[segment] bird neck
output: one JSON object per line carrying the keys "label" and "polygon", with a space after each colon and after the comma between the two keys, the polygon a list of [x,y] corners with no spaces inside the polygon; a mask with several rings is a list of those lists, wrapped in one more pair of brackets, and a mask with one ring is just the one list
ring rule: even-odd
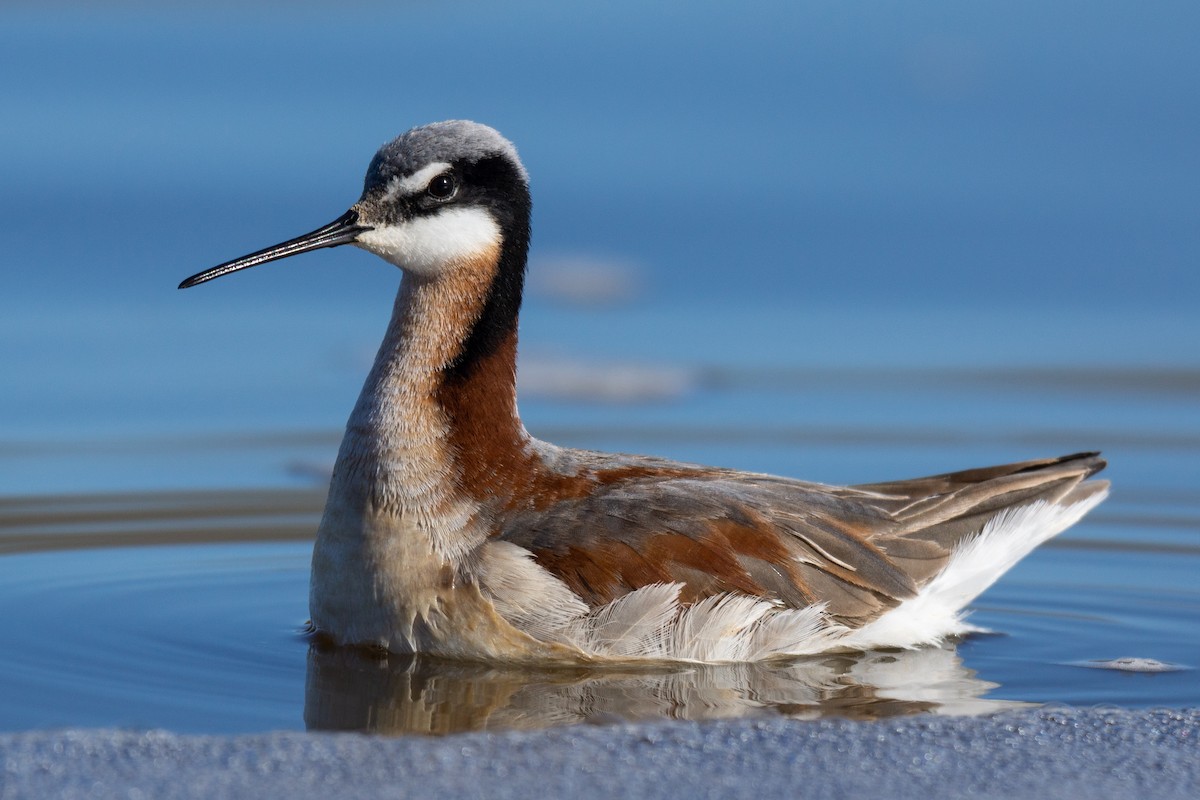
{"label": "bird neck", "polygon": [[518,416],[515,390],[519,283],[516,298],[502,296],[505,263],[502,251],[478,262],[461,264],[430,279],[407,274],[400,287],[389,327],[349,423],[339,458],[339,469],[352,471],[371,485],[374,503],[396,513],[413,512],[424,518],[443,518],[468,499],[479,503],[493,498],[509,482],[497,479],[521,461],[529,438]]}

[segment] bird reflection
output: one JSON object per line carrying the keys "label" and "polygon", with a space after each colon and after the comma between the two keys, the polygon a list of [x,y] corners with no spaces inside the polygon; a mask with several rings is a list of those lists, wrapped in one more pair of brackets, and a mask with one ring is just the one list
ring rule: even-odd
{"label": "bird reflection", "polygon": [[388,734],[443,734],[478,730],[535,729],[586,722],[602,723],[664,719],[699,720],[761,716],[875,718],[927,712],[946,714],[980,714],[1026,704],[983,697],[998,685],[981,680],[963,664],[952,646],[911,650],[889,650],[820,657],[780,664],[691,665],[657,668],[509,668],[453,662],[427,657],[330,647],[315,641],[309,649],[304,720],[309,731],[357,731]]}

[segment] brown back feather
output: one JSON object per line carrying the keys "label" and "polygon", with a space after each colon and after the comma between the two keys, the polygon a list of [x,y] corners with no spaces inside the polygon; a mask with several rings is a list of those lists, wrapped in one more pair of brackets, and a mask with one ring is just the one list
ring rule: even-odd
{"label": "brown back feather", "polygon": [[861,626],[914,593],[942,569],[956,545],[978,533],[999,510],[1036,501],[1059,502],[1100,486],[1094,482],[1079,488],[1082,480],[1103,468],[1104,461],[1090,453],[893,482],[836,488],[771,476],[580,451],[558,451],[556,471],[568,462],[592,488],[549,504],[540,496],[535,507],[509,501],[500,516],[499,536],[533,552],[536,560],[595,608],[649,584],[671,582],[683,583],[682,601],[691,602],[725,592],[750,594],[796,608],[824,601],[835,620]]}

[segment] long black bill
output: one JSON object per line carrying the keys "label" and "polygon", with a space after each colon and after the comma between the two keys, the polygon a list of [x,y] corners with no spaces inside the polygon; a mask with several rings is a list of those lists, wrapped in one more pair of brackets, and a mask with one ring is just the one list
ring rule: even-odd
{"label": "long black bill", "polygon": [[188,288],[211,280],[229,273],[317,249],[337,246],[354,242],[358,234],[364,231],[371,230],[370,226],[360,225],[357,211],[352,209],[336,220],[316,230],[298,237],[228,262],[189,277],[179,285],[180,289]]}

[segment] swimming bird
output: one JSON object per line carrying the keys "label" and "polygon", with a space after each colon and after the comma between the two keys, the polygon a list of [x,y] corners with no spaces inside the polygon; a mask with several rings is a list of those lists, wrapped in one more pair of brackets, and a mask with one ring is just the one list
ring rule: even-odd
{"label": "swimming bird", "polygon": [[647,457],[562,448],[531,437],[518,415],[515,387],[518,322],[530,235],[531,199],[527,174],[513,145],[492,128],[467,120],[418,126],[383,146],[369,163],[361,196],[345,214],[311,233],[209,269],[183,281],[181,289],[245,268],[320,248],[351,244],[375,254],[404,271],[391,321],[349,421],[339,451],[312,557],[310,611],[313,628],[329,642],[484,661],[588,662],[625,661],[739,662],[879,646],[918,647],[970,630],[962,608],[1035,547],[1077,521],[1107,495],[1107,482],[1085,480],[1105,466],[1097,453],[1086,453],[893,482],[841,487]]}

